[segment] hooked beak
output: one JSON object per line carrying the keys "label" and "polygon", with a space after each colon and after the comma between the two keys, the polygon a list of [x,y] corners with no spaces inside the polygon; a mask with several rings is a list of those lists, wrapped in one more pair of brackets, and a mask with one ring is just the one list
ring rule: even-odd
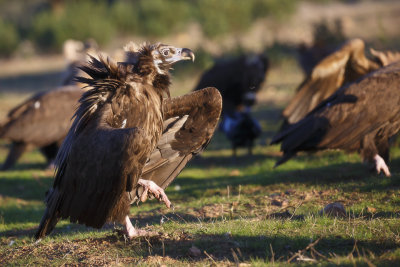
{"label": "hooked beak", "polygon": [[190,49],[186,48],[182,48],[181,53],[181,59],[184,60],[192,60],[193,63],[195,59],[195,55],[194,54]]}

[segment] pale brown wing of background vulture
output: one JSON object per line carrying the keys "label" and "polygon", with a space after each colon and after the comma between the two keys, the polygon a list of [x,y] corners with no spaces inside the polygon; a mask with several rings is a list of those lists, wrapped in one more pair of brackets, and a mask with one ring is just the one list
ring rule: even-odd
{"label": "pale brown wing of background vulture", "polygon": [[182,96],[164,100],[165,117],[163,134],[156,147],[145,166],[143,171],[142,178],[153,181],[163,188],[166,188],[181,171],[192,157],[201,152],[208,144],[215,130],[222,108],[222,100],[218,91],[214,88],[208,88]]}
{"label": "pale brown wing of background vulture", "polygon": [[364,50],[365,46],[363,41],[359,39],[354,39],[345,43],[341,48],[324,59],[314,68],[312,72],[299,87],[296,94],[282,113],[285,120],[284,124],[292,124],[298,121],[325,99],[331,95],[339,88],[347,83],[352,82],[373,70],[377,69],[381,66],[375,62],[370,60],[365,57]]}
{"label": "pale brown wing of background vulture", "polygon": [[[42,147],[47,157],[54,157],[58,147],[67,134],[68,130],[72,123],[71,119],[77,106],[78,101],[82,94],[82,90],[76,86],[65,86],[54,90],[37,94],[25,101],[21,104],[10,111],[4,123],[0,128],[0,138],[11,141],[12,143],[9,153],[2,169],[7,169],[12,166],[19,157],[20,157],[27,147]],[[55,146],[54,151],[50,151],[46,153],[45,149],[50,147]]]}
{"label": "pale brown wing of background vulture", "polygon": [[400,130],[400,62],[396,62],[373,72],[367,75],[358,81],[340,89],[333,95],[323,102],[303,119],[284,130],[273,138],[272,144],[281,142],[281,149],[284,153],[283,157],[278,161],[277,165],[284,163],[299,151],[312,151],[326,149],[342,149],[348,151],[361,151],[363,159],[371,163],[376,153],[388,161],[389,144],[388,140]]}

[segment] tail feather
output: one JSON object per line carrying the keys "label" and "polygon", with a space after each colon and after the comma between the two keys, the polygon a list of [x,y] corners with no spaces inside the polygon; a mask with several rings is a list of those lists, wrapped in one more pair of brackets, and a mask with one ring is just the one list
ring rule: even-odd
{"label": "tail feather", "polygon": [[290,151],[291,152],[285,152],[283,156],[276,162],[273,168],[275,168],[289,160],[289,159],[293,157],[298,153],[294,152]]}
{"label": "tail feather", "polygon": [[39,226],[38,229],[35,234],[35,239],[38,240],[44,237],[52,232],[60,218],[58,215],[57,209],[58,195],[56,191],[57,190],[51,189],[46,198],[47,206],[46,210],[42,218]]}
{"label": "tail feather", "polygon": [[292,125],[285,129],[281,132],[274,136],[270,144],[274,144],[281,143],[281,149],[284,153],[281,159],[277,161],[274,167],[284,163],[294,156],[300,151],[313,151],[318,150],[324,148],[319,145],[325,136],[330,126],[329,122],[326,118],[322,117],[314,117],[310,116]]}

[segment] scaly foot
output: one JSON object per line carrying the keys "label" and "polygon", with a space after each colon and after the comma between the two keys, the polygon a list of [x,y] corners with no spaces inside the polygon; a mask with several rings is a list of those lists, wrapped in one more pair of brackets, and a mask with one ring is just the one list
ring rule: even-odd
{"label": "scaly foot", "polygon": [[152,181],[149,180],[139,179],[138,184],[142,186],[144,189],[143,193],[141,194],[140,199],[144,203],[148,197],[149,193],[155,196],[156,198],[165,203],[165,205],[169,208],[171,207],[171,203],[168,198],[163,189],[156,184]]}
{"label": "scaly foot", "polygon": [[158,235],[158,233],[156,232],[151,231],[147,231],[140,229],[136,229],[132,224],[128,216],[126,216],[125,219],[125,230],[124,234],[126,234],[130,239],[138,237],[150,237]]}

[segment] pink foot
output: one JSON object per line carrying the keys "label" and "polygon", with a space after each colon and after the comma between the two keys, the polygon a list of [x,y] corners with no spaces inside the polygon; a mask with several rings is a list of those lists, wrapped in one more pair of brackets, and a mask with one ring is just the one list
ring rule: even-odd
{"label": "pink foot", "polygon": [[141,194],[140,199],[144,203],[147,199],[149,194],[151,194],[161,201],[164,202],[167,207],[170,208],[171,204],[171,203],[168,198],[163,189],[156,184],[152,181],[148,180],[139,179],[138,184],[142,186],[144,189],[143,193]]}
{"label": "pink foot", "polygon": [[378,174],[382,171],[388,177],[392,176],[391,175],[391,174],[388,167],[382,157],[380,157],[377,153],[374,157],[375,164],[376,170]]}
{"label": "pink foot", "polygon": [[157,232],[147,231],[140,229],[135,229],[130,220],[128,216],[126,216],[125,221],[125,234],[131,239],[137,237],[149,237],[158,235],[158,233]]}

